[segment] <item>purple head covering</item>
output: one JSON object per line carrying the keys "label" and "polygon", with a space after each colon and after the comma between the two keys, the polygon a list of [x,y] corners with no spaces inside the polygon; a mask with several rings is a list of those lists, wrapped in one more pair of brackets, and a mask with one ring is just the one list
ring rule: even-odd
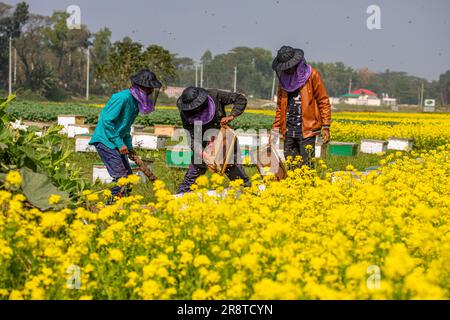
{"label": "purple head covering", "polygon": [[133,97],[137,100],[138,104],[139,110],[142,114],[147,114],[152,112],[155,111],[155,107],[153,102],[148,96],[142,89],[135,85],[133,85],[130,89],[130,91]]}
{"label": "purple head covering", "polygon": [[207,107],[203,110],[193,115],[189,116],[185,116],[187,120],[191,123],[193,123],[196,121],[200,121],[203,123],[201,124],[206,124],[210,122],[213,118],[215,114],[216,110],[216,107],[213,99],[208,95],[207,100],[208,98],[208,103]]}
{"label": "purple head covering", "polygon": [[311,74],[311,67],[303,58],[298,65],[297,70],[292,74],[288,74],[282,71],[280,78],[281,85],[283,89],[289,92],[292,92],[301,87],[306,83],[309,78]]}

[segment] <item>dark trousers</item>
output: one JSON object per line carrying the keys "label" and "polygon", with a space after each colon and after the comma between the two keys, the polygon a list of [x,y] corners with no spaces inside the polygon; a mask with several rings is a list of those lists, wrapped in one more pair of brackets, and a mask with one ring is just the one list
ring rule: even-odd
{"label": "dark trousers", "polygon": [[[106,167],[108,172],[113,179],[114,182],[117,182],[119,178],[126,177],[133,173],[129,163],[127,155],[123,155],[116,149],[111,149],[107,147],[101,143],[96,143],[95,146],[100,157]],[[130,192],[129,188],[115,186],[111,188],[111,192],[113,196],[126,196]]]}
{"label": "dark trousers", "polygon": [[[189,167],[187,172],[182,183],[178,189],[178,194],[186,193],[191,191],[190,186],[195,183],[195,180],[200,176],[206,173],[207,169],[206,163],[201,165],[195,164],[196,165],[191,164]],[[247,187],[251,185],[248,177],[244,170],[243,166],[240,164],[236,164],[234,165],[230,165],[225,171],[225,173],[230,180],[242,179]]]}
{"label": "dark trousers", "polygon": [[[315,136],[303,139],[302,137],[295,137],[295,138],[287,136],[284,142],[284,155],[286,159],[290,155],[293,159],[297,156],[302,156],[302,165],[312,166],[311,157],[314,157],[315,152],[315,141],[316,137]],[[312,150],[308,152],[306,149],[307,144],[312,146]]]}

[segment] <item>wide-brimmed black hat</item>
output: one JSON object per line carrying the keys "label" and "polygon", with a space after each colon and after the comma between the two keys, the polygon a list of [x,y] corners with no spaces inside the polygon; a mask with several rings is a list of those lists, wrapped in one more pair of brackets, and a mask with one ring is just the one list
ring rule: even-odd
{"label": "wide-brimmed black hat", "polygon": [[300,49],[295,49],[289,46],[282,46],[277,53],[277,55],[273,61],[272,65],[272,69],[278,73],[286,70],[291,68],[299,63],[304,57],[304,51]]}
{"label": "wide-brimmed black hat", "polygon": [[148,69],[143,69],[138,73],[130,77],[130,79],[132,83],[133,84],[148,88],[161,88],[162,84],[161,83],[157,78],[155,74]]}
{"label": "wide-brimmed black hat", "polygon": [[191,112],[202,106],[207,100],[208,94],[207,90],[202,88],[194,87],[189,87],[184,90],[182,94],[177,101],[177,105],[180,111],[187,112]]}

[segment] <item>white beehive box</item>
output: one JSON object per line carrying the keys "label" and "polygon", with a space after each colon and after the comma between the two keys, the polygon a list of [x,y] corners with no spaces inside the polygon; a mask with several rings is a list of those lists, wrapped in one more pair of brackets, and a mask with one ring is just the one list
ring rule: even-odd
{"label": "white beehive box", "polygon": [[162,136],[173,137],[175,133],[176,127],[177,126],[169,125],[159,125],[155,124],[154,127],[154,133],[155,135]]}
{"label": "white beehive box", "polygon": [[[102,183],[109,183],[113,182],[113,179],[109,174],[106,167],[103,163],[97,163],[93,165],[93,182],[97,181],[98,180]],[[130,162],[130,165],[132,169],[134,174],[138,175],[141,179],[142,182],[145,179],[142,174],[138,169],[137,165]]]}
{"label": "white beehive box", "polygon": [[371,154],[375,154],[388,151],[387,150],[387,148],[388,142],[383,140],[363,139],[361,141],[360,148],[360,152],[363,153]]}
{"label": "white beehive box", "polygon": [[150,150],[156,150],[161,149],[165,147],[166,137],[160,136],[155,135],[155,134],[143,132],[135,132],[132,137],[132,139],[133,147],[138,148],[140,148]]}
{"label": "white beehive box", "polygon": [[145,127],[146,126],[140,125],[132,125],[131,128],[130,133],[132,136],[135,132],[139,132],[142,131]]}
{"label": "white beehive box", "polygon": [[67,135],[69,138],[73,138],[78,135],[88,134],[92,134],[94,131],[94,126],[90,125],[78,124],[69,124],[67,127]]}
{"label": "white beehive box", "polygon": [[258,146],[267,145],[269,142],[270,135],[268,134],[238,133],[237,135],[238,141],[240,146],[249,146],[254,147]]}
{"label": "white beehive box", "polygon": [[84,116],[76,115],[59,115],[58,118],[58,125],[60,125],[64,126],[64,128],[61,132],[65,134],[67,134],[68,126],[71,125],[81,125],[85,123],[85,118]]}
{"label": "white beehive box", "polygon": [[93,182],[95,183],[96,180],[98,180],[102,183],[111,183],[113,179],[109,174],[105,165],[103,164],[98,163],[93,165]]}
{"label": "white beehive box", "polygon": [[407,151],[411,151],[413,146],[413,141],[412,139],[408,139],[391,137],[391,138],[388,139],[388,144],[387,149],[392,150]]}
{"label": "white beehive box", "polygon": [[96,152],[96,148],[92,145],[89,145],[89,141],[91,140],[92,136],[87,134],[83,134],[85,135],[76,135],[75,138],[75,151],[78,152]]}

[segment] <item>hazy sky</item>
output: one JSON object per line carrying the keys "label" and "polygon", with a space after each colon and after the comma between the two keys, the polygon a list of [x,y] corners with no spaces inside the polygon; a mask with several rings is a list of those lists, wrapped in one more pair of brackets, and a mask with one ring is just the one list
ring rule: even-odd
{"label": "hazy sky", "polygon": [[[286,44],[304,49],[306,60],[328,62],[340,61],[355,68],[367,67],[375,72],[387,69],[406,72],[433,80],[450,68],[450,0],[307,0],[119,0],[27,0],[32,12],[49,15],[55,10],[65,10],[71,3],[81,7],[81,20],[94,32],[107,25],[112,31],[114,41],[128,36],[145,44],[158,44],[181,56],[188,56],[198,60],[207,48],[214,54],[223,53],[236,46],[263,47],[275,53],[280,46]],[[378,5],[381,10],[381,30],[367,30],[366,21],[369,16],[366,12],[368,5]],[[10,4],[17,4],[17,0],[0,0]]]}

